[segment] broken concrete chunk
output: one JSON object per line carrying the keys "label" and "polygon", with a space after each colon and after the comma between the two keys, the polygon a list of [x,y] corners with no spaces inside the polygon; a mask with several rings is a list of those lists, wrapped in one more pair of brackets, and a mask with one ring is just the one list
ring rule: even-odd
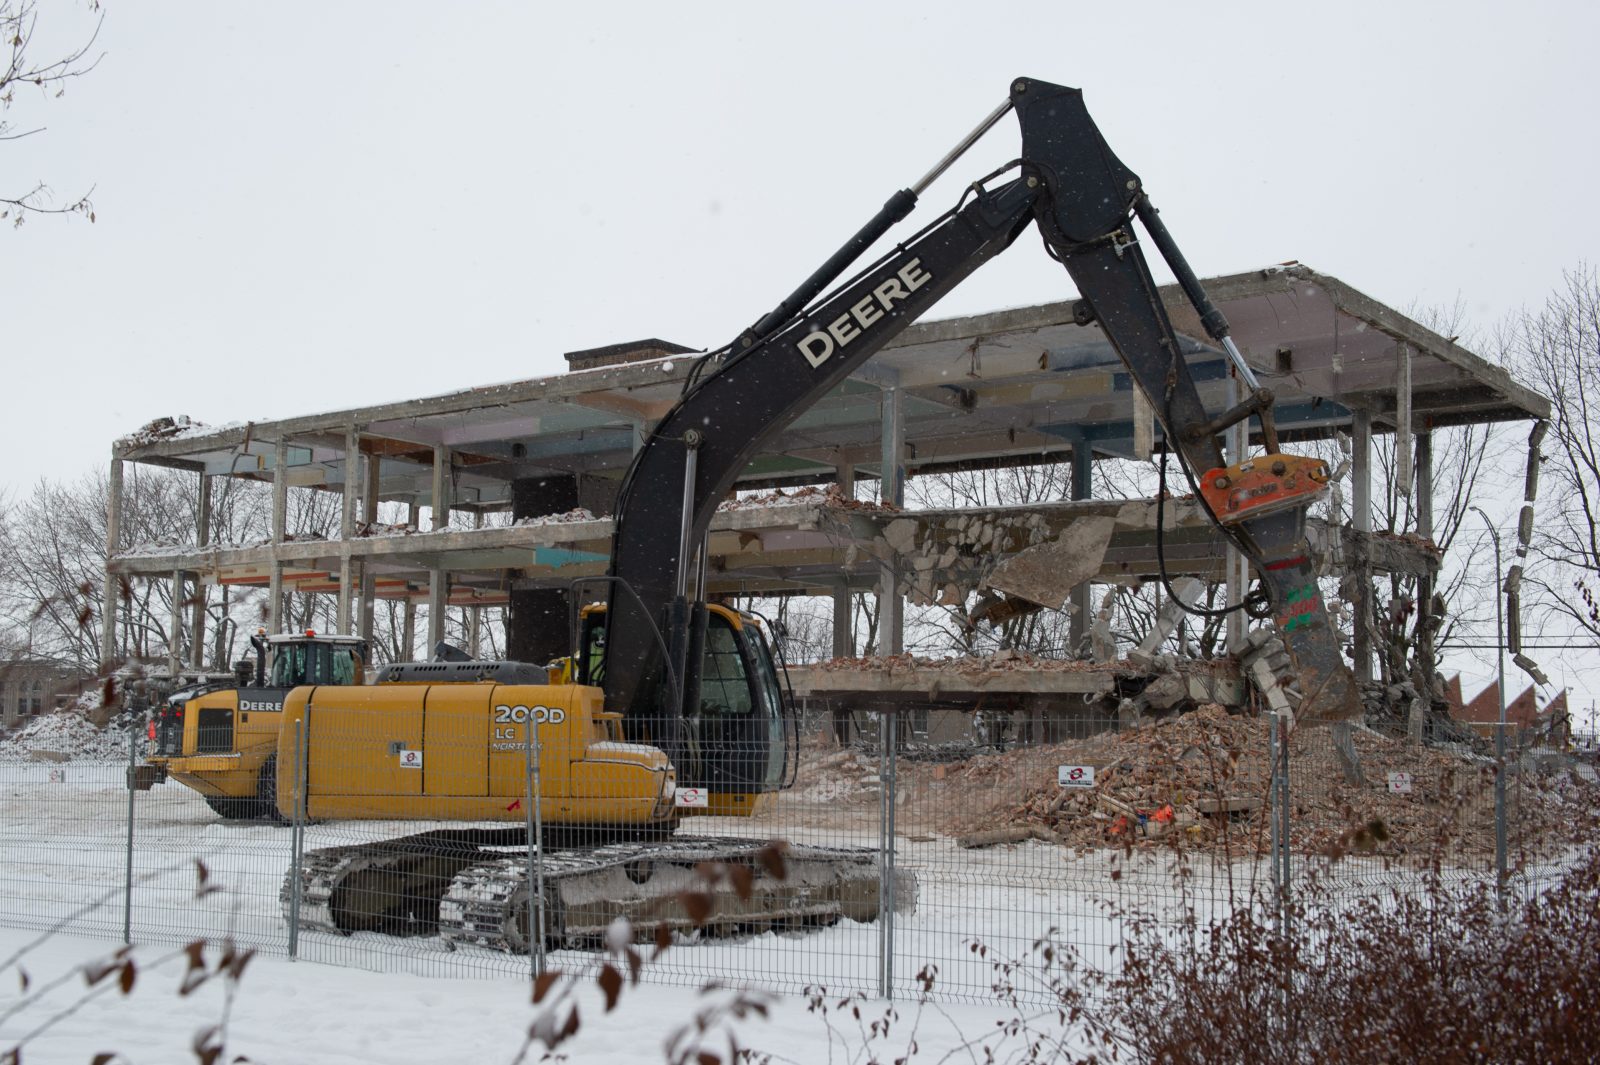
{"label": "broken concrete chunk", "polygon": [[1115,519],[1103,516],[1081,518],[1068,525],[1056,539],[1027,548],[1001,562],[989,579],[990,585],[1009,594],[1049,607],[1059,607],[1077,586],[1092,579],[1099,573],[1115,524]]}
{"label": "broken concrete chunk", "polygon": [[891,521],[883,528],[883,538],[893,550],[902,554],[908,554],[914,551],[916,546],[917,524],[915,520],[902,518]]}

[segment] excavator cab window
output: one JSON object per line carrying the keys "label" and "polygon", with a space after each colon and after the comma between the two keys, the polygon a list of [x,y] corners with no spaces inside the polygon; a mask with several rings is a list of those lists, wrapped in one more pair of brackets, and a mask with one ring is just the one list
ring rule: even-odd
{"label": "excavator cab window", "polygon": [[753,619],[736,620],[728,611],[713,608],[707,612],[707,625],[701,662],[698,713],[691,716],[707,786],[715,790],[736,793],[762,792],[781,787],[786,758],[781,700],[771,656]]}
{"label": "excavator cab window", "polygon": [[705,715],[731,716],[748,716],[752,710],[752,690],[735,631],[726,620],[713,614],[707,629],[701,676],[701,713]]}
{"label": "excavator cab window", "polygon": [[770,645],[763,631],[752,624],[744,627],[752,659],[757,664],[753,672],[754,686],[761,701],[763,714],[771,724],[774,741],[767,745],[767,783],[771,786],[780,786],[787,768],[788,756],[785,747],[789,737],[782,720],[786,715],[786,704],[780,684],[778,668]]}
{"label": "excavator cab window", "polygon": [[605,614],[603,610],[586,610],[581,617],[580,651],[575,664],[575,683],[597,686],[603,684],[605,675]]}

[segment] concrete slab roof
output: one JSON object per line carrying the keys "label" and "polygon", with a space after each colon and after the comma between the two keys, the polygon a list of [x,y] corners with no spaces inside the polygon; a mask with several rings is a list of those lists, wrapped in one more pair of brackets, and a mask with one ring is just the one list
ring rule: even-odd
{"label": "concrete slab roof", "polygon": [[[1028,462],[1063,455],[1078,443],[1110,456],[1133,450],[1133,384],[1098,327],[1074,325],[1071,301],[915,324],[831,394],[784,428],[744,475],[740,488],[816,482],[847,463],[870,475],[880,463],[880,397],[885,386],[904,391],[909,473]],[[459,509],[496,510],[508,507],[512,480],[558,475],[614,483],[629,462],[637,439],[673,404],[697,356],[671,353],[663,357],[385,404],[214,429],[176,426],[139,431],[113,445],[116,458],[224,475],[270,480],[278,441],[287,442],[289,484],[340,492],[353,457],[344,453],[347,430],[358,430],[360,454],[378,461],[379,498],[429,505],[434,447],[451,451],[452,505]],[[1337,280],[1297,264],[1206,280],[1206,287],[1230,319],[1242,352],[1277,395],[1277,421],[1286,438],[1325,436],[1365,409],[1381,431],[1396,409],[1395,380],[1402,344],[1411,358],[1413,424],[1422,428],[1548,416],[1547,401],[1480,357]],[[1189,361],[1209,407],[1225,407],[1227,380],[1222,354],[1207,343],[1188,340]],[[1175,287],[1162,291],[1178,329],[1190,338],[1204,335]]]}

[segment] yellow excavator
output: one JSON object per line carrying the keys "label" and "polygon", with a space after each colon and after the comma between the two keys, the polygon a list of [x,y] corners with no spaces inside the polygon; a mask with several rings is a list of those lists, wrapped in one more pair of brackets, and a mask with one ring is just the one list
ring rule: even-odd
{"label": "yellow excavator", "polygon": [[[452,825],[379,842],[313,850],[289,873],[280,897],[299,931],[439,934],[450,942],[522,952],[530,946],[528,894],[541,891],[544,934],[554,945],[600,940],[616,918],[723,935],[875,918],[880,910],[877,850],[788,844],[781,879],[771,875],[761,861],[766,839],[681,836],[680,821],[697,815],[751,816],[794,780],[795,724],[767,638],[757,618],[722,605],[705,604],[688,733],[675,761],[659,745],[628,740],[624,715],[604,709],[604,607],[584,611],[579,653],[551,670],[518,661],[436,661],[390,665],[367,688],[297,688],[285,700],[278,742],[277,802],[281,814],[299,820],[441,821]],[[749,868],[749,893],[724,893],[709,918],[683,911],[680,893],[702,886],[694,871],[708,862]],[[903,875],[895,891],[898,910],[914,904],[915,879]],[[537,865],[530,865],[526,848],[531,834],[542,841]]]}
{"label": "yellow excavator", "polygon": [[[711,931],[751,930],[878,915],[882,884],[893,884],[895,909],[913,904],[913,879],[880,878],[877,851],[792,846],[781,880],[757,868],[761,841],[683,836],[675,831],[685,816],[753,814],[791,781],[796,738],[773,654],[755,619],[706,601],[706,534],[713,515],[761,447],[973,271],[1033,225],[1080,291],[1073,317],[1100,326],[1155,412],[1164,438],[1209,517],[1253,564],[1262,589],[1247,601],[1277,621],[1301,694],[1300,721],[1347,722],[1361,713],[1356,687],[1321,601],[1304,534],[1305,511],[1329,480],[1323,463],[1279,453],[1271,391],[1262,388],[1135,176],[1107,146],[1077,90],[1019,77],[1006,100],[915,185],[902,190],[788,298],[728,344],[699,358],[676,405],[657,423],[634,458],[617,497],[606,609],[584,613],[574,658],[556,684],[543,666],[504,662],[427,662],[388,666],[372,686],[311,683],[285,693],[278,718],[273,796],[280,817],[449,823],[376,843],[312,850],[291,867],[281,897],[302,930],[439,933],[454,941],[522,951],[532,942],[529,911],[540,913],[544,936],[559,943],[602,936],[615,916],[688,925],[675,900],[700,863],[742,864],[753,870],[739,899],[729,896],[711,920]],[[967,187],[957,205],[850,278],[839,280],[864,251],[910,213],[923,190],[1011,110],[1022,124],[1022,148],[1014,162]],[[1146,262],[1135,219],[1176,276],[1210,338],[1227,354],[1244,388],[1245,400],[1221,413],[1206,410]],[[1218,436],[1256,418],[1266,453],[1227,465]],[[542,838],[535,855],[526,848],[529,821]]]}

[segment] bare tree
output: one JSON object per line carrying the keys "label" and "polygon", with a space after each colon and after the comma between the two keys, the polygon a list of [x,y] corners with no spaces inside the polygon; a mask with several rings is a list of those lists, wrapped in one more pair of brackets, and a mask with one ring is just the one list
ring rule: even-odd
{"label": "bare tree", "polygon": [[[5,545],[8,564],[0,594],[5,617],[14,628],[26,630],[35,649],[58,656],[86,674],[94,672],[98,659],[98,635],[107,557],[106,508],[107,478],[102,472],[67,483],[39,482],[27,497],[14,506],[5,524]],[[185,490],[192,478],[166,471],[139,469],[125,482],[120,549],[141,545],[167,545],[182,542],[193,527],[192,492]],[[121,657],[144,657],[166,649],[171,608],[169,582],[127,582],[119,592]]]}
{"label": "bare tree", "polygon": [[1560,617],[1574,625],[1590,645],[1600,649],[1600,276],[1593,267],[1582,265],[1565,273],[1563,287],[1548,298],[1542,310],[1522,316],[1517,333],[1519,361],[1531,383],[1550,399],[1552,413],[1544,457],[1545,486],[1531,548],[1539,565],[1531,568],[1527,579]]}
{"label": "bare tree", "polygon": [[[36,0],[0,0],[0,46],[9,50],[8,60],[0,68],[0,141],[15,141],[44,131],[44,127],[19,128],[10,117],[19,92],[37,94],[42,100],[62,96],[68,82],[92,72],[102,56],[94,51],[104,17],[99,0],[86,0],[89,11],[97,16],[93,28],[82,43],[56,58],[40,59],[33,54],[38,17]],[[95,221],[91,190],[63,206],[52,206],[49,186],[37,180],[31,188],[0,193],[0,220],[9,220],[19,227],[30,214],[77,214]]]}

